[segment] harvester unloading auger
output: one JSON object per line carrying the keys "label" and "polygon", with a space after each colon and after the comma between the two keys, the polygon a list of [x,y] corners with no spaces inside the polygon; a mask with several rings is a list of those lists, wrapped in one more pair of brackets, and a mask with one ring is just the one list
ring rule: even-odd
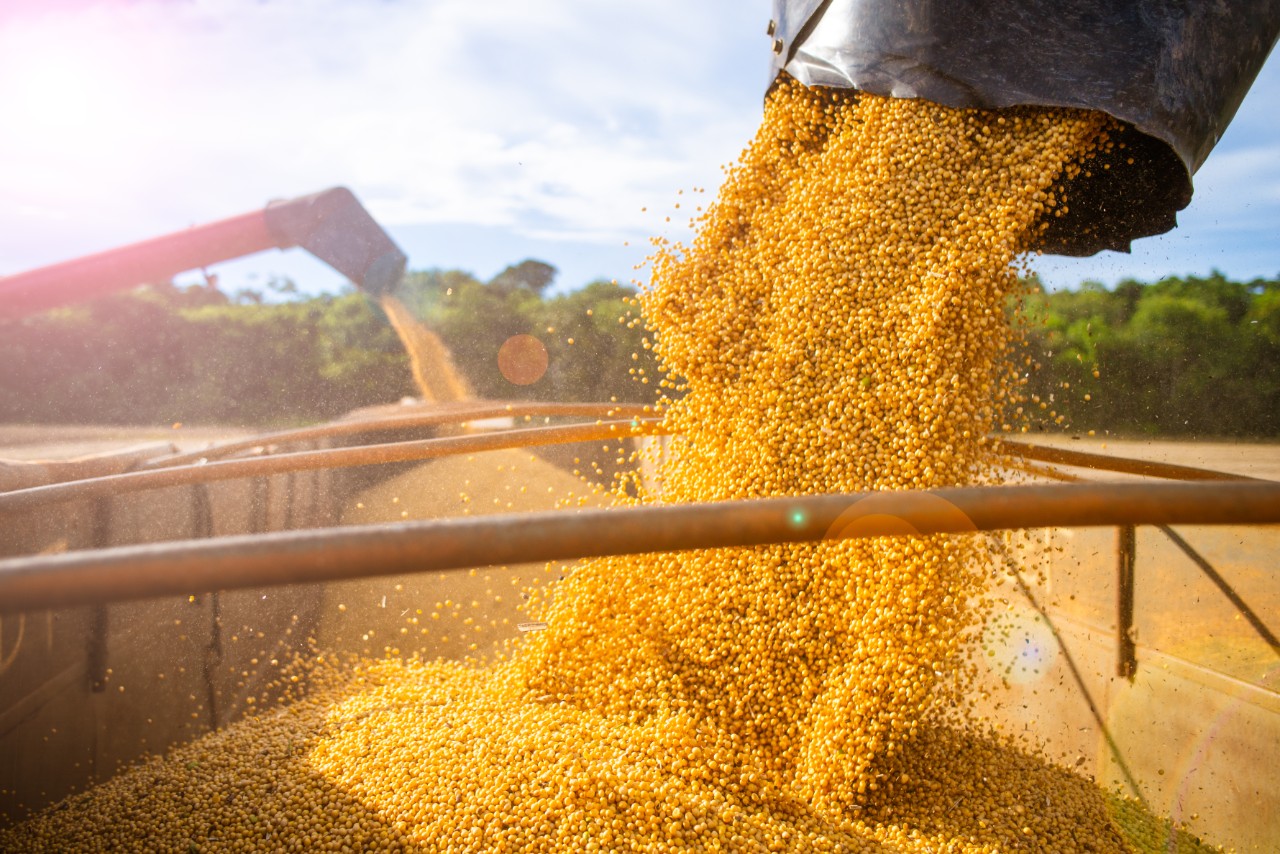
{"label": "harvester unloading auger", "polygon": [[309,195],[270,203],[263,209],[42,268],[0,277],[0,318],[15,318],[146,283],[168,281],[176,274],[271,249],[304,248],[345,276],[369,295],[377,298],[394,288],[404,275],[407,258],[347,188],[337,187]]}
{"label": "harvester unloading auger", "polygon": [[433,333],[420,324],[394,294],[406,270],[407,258],[348,188],[336,187],[294,199],[273,201],[263,209],[80,258],[0,278],[0,319],[15,318],[145,283],[167,281],[179,273],[271,249],[303,248],[342,274],[381,305],[409,353],[415,382],[428,402],[450,402],[470,396],[445,347]]}
{"label": "harvester unloading auger", "polygon": [[1162,0],[1019,0],[774,0],[768,32],[773,44],[772,80],[783,72],[807,85],[854,89],[897,98],[923,98],[949,107],[994,109],[1023,105],[1081,108],[1105,112],[1124,124],[1119,153],[1067,187],[1069,213],[1051,220],[1039,241],[1040,250],[1083,257],[1105,249],[1128,251],[1132,240],[1169,231],[1193,195],[1191,178],[1217,144],[1280,35],[1280,0],[1169,2]]}

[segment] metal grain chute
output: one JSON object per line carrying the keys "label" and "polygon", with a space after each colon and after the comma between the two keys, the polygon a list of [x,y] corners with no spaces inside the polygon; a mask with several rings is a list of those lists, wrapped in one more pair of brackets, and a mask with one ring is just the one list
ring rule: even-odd
{"label": "metal grain chute", "polygon": [[1056,254],[1083,256],[1107,249],[1127,252],[1133,239],[1169,231],[1192,196],[1192,177],[1218,142],[1280,35],[1280,0],[1169,3],[1158,0],[1022,0],[1016,4],[985,0],[774,0],[769,33],[772,40],[772,80],[784,72],[807,85],[846,88],[899,98],[923,98],[949,107],[997,109],[1025,105],[1079,108],[1103,111],[1124,123],[1122,153],[1069,186],[1070,212],[1052,222],[1041,236],[1039,249]]}

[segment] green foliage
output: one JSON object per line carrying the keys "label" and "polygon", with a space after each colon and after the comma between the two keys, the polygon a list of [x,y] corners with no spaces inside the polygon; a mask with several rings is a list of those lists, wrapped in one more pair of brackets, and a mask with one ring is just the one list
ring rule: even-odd
{"label": "green foliage", "polygon": [[1042,366],[1027,377],[1033,425],[1048,429],[1057,415],[1074,430],[1096,429],[1128,434],[1280,437],[1280,281],[1231,282],[1218,272],[1208,277],[1166,278],[1150,285],[1127,280],[1111,291],[1088,281],[1076,290],[1027,297],[1028,358]]}
{"label": "green foliage", "polygon": [[491,280],[489,286],[494,289],[504,292],[516,291],[522,289],[542,294],[553,281],[558,271],[552,265],[532,259],[528,259],[517,264],[509,266]]}
{"label": "green foliage", "polygon": [[[230,297],[213,286],[151,286],[19,320],[0,322],[0,422],[127,424],[186,422],[266,426],[331,418],[358,407],[392,402],[415,392],[405,352],[383,313],[372,300],[354,290],[337,296],[301,298],[290,282],[271,282],[268,294],[241,291]],[[640,329],[617,323],[634,292],[615,284],[598,281],[570,294],[545,296],[556,272],[550,264],[529,259],[506,269],[487,284],[464,272],[433,270],[408,274],[397,295],[442,338],[477,395],[495,399],[651,401],[656,384],[635,383],[629,371],[642,369],[654,377],[653,358],[642,346]],[[547,373],[531,385],[513,385],[498,370],[497,352],[515,334],[531,334],[543,342],[550,358]]]}
{"label": "green foliage", "polygon": [[108,296],[86,304],[0,324],[0,420],[33,423],[167,423],[175,421],[253,425],[285,424],[336,416],[352,408],[395,400],[412,391],[412,381],[398,340],[365,297],[355,294],[271,304],[257,298],[233,301],[210,287],[179,289],[166,284]]}
{"label": "green foliage", "polygon": [[[397,293],[442,339],[477,396],[495,399],[536,399],[560,401],[609,401],[650,402],[656,398],[656,361],[644,345],[641,326],[618,321],[631,313],[635,291],[614,282],[596,281],[570,293],[548,297],[544,294],[556,272],[553,266],[533,259],[506,268],[486,284],[458,271],[429,271],[408,275]],[[530,385],[517,385],[502,376],[496,356],[504,343],[514,335],[530,335],[541,340],[549,355],[546,375]],[[648,384],[639,381],[642,376],[651,379]]]}
{"label": "green foliage", "polygon": [[[272,282],[268,294],[238,293],[231,298],[213,286],[151,286],[19,320],[0,322],[0,421],[39,423],[219,423],[264,426],[334,417],[357,407],[390,402],[415,392],[404,351],[378,306],[359,292],[303,299],[288,282]],[[1021,305],[1027,334],[1027,381],[1025,406],[1032,428],[1090,430],[1127,434],[1276,437],[1280,435],[1280,280],[1233,282],[1216,273],[1206,278],[1172,278],[1149,284],[1126,280],[1111,290],[1090,281],[1071,291],[1029,295]],[[657,398],[657,368],[629,288],[600,280],[568,293],[549,294],[556,270],[546,262],[527,260],[509,267],[486,283],[461,270],[431,270],[409,273],[396,295],[443,340],[477,396],[494,399],[650,402]],[[547,373],[530,385],[516,385],[501,375],[496,358],[504,342],[518,333],[537,337],[549,352]]]}

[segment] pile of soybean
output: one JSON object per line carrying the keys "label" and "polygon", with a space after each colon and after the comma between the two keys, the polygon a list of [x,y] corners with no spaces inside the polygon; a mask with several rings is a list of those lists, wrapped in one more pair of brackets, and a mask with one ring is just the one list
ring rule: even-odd
{"label": "pile of soybean", "polygon": [[[140,766],[35,818],[0,840],[0,848],[18,851],[1086,851],[1129,851],[1106,796],[1094,784],[963,723],[963,695],[973,670],[964,652],[992,566],[978,537],[837,538],[825,542],[595,560],[579,565],[534,609],[547,627],[487,666],[388,660],[350,666],[313,662],[305,696]],[[731,171],[688,248],[659,242],[643,307],[665,370],[664,419],[679,434],[662,461],[661,493],[630,500],[680,502],[849,491],[942,487],[999,481],[998,415],[1019,390],[1004,303],[1017,288],[1016,262],[1063,201],[1055,190],[1106,145],[1109,119],[1067,110],[958,111],[923,102],[811,90],[785,82],[772,92],[758,136]]]}

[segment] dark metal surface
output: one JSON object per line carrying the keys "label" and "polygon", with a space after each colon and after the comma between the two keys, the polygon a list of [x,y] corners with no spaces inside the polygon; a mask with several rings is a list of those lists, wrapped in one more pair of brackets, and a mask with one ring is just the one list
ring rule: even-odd
{"label": "dark metal surface", "polygon": [[1133,681],[1137,672],[1136,643],[1134,620],[1135,601],[1136,529],[1132,524],[1117,527],[1117,676]]}
{"label": "dark metal surface", "polygon": [[783,71],[807,85],[849,88],[900,98],[922,98],[952,107],[1005,108],[1022,104],[1103,110],[1133,128],[1124,138],[1129,147],[1109,170],[1095,169],[1095,176],[1068,189],[1070,213],[1055,222],[1042,248],[1063,254],[1088,255],[1103,249],[1127,250],[1132,239],[1169,230],[1191,197],[1191,177],[1217,143],[1280,35],[1280,0],[1017,0],[773,0],[774,35],[770,37],[773,75]]}
{"label": "dark metal surface", "polygon": [[337,187],[307,196],[269,204],[265,211],[266,222],[271,231],[290,245],[304,248],[346,276],[361,289],[375,296],[381,295],[400,282],[408,259],[347,188]]}
{"label": "dark metal surface", "polygon": [[1280,524],[1280,483],[1167,483],[955,488],[924,492],[888,492],[494,516],[265,534],[135,546],[0,561],[0,612],[16,612],[216,590],[315,582],[597,556],[755,545],[825,539],[1036,528],[1158,524]]}
{"label": "dark metal surface", "polygon": [[291,200],[272,202],[267,208],[84,257],[0,278],[0,318],[15,318],[146,283],[166,282],[179,273],[270,249],[302,246],[376,296],[400,281],[407,259],[347,189],[340,187]]}

